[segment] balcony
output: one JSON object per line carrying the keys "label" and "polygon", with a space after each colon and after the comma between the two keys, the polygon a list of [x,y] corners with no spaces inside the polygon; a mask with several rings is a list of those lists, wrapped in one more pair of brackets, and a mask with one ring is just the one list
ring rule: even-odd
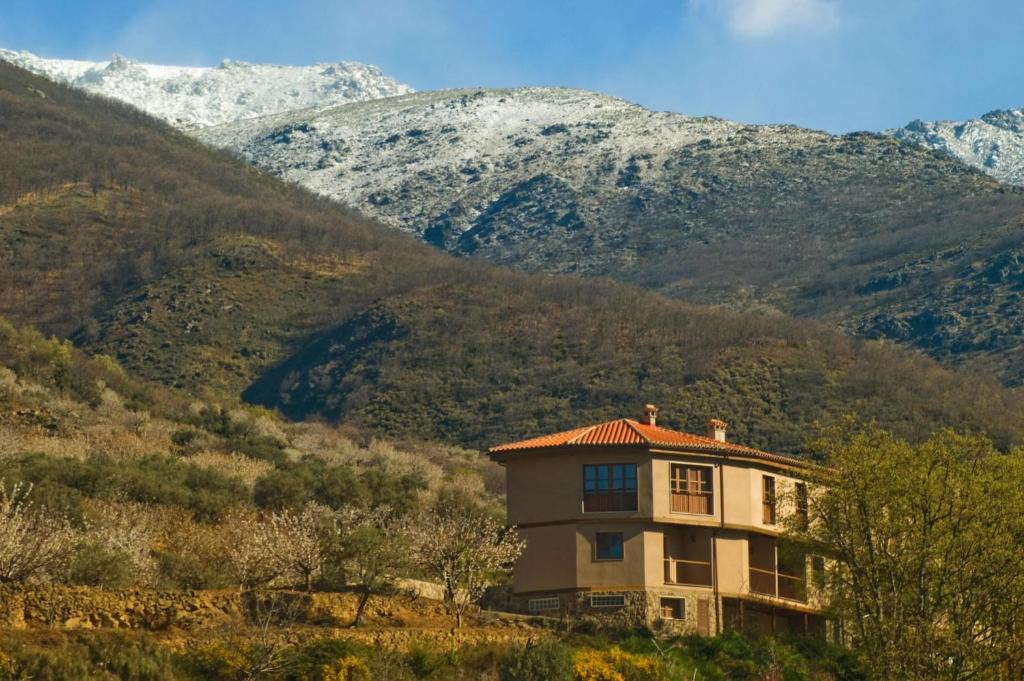
{"label": "balcony", "polygon": [[709,587],[713,585],[712,568],[711,562],[705,561],[666,558],[664,562],[665,576],[664,574],[665,583],[673,585],[704,586]]}
{"label": "balcony", "polygon": [[671,512],[678,513],[685,513],[711,515],[713,513],[712,508],[712,497],[710,492],[684,492],[670,494],[671,502]]}
{"label": "balcony", "polygon": [[805,580],[801,577],[753,567],[749,567],[749,573],[750,591],[753,593],[802,602],[807,601]]}
{"label": "balcony", "polygon": [[585,493],[583,497],[583,512],[604,512],[637,511],[637,493],[634,489],[630,491],[614,491]]}

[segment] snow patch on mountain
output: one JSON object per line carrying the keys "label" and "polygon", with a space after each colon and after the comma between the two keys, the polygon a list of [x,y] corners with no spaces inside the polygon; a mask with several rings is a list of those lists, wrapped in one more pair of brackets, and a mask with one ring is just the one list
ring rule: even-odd
{"label": "snow patch on mountain", "polygon": [[1024,186],[1024,108],[988,112],[980,118],[963,121],[929,121],[915,120],[902,128],[886,131],[899,139],[918,144],[947,153],[983,171],[1005,183]]}
{"label": "snow patch on mountain", "polygon": [[[563,88],[519,88],[435,91],[346,105],[320,111],[295,112],[205,129],[197,135],[209,144],[234,150],[258,166],[323,195],[343,201],[391,225],[417,233],[434,244],[458,251],[472,250],[472,243],[454,244],[465,233],[482,234],[491,220],[522,220],[525,232],[537,225],[579,225],[606,218],[612,202],[643,192],[703,191],[701,186],[680,188],[671,167],[682,149],[718,143],[737,136],[752,136],[765,145],[789,145],[803,138],[828,136],[790,126],[749,126],[720,119],[658,112],[603,94]],[[509,214],[514,205],[518,218]]]}
{"label": "snow patch on mountain", "polygon": [[189,130],[298,109],[319,108],[411,93],[411,88],[386,75],[377,67],[354,62],[305,66],[284,66],[225,60],[219,67],[192,67],[145,64],[115,54],[110,61],[100,62],[42,58],[29,52],[0,49],[0,58],[46,78],[131,104],[182,129]]}

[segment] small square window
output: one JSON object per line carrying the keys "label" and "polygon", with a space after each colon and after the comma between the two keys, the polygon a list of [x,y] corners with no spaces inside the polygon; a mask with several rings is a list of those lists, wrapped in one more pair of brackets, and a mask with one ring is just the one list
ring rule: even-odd
{"label": "small square window", "polygon": [[623,533],[619,532],[596,532],[596,560],[623,560],[624,555],[623,542]]}
{"label": "small square window", "polygon": [[684,619],[685,613],[685,600],[678,598],[661,598],[660,601],[662,619],[671,620],[680,620]]}

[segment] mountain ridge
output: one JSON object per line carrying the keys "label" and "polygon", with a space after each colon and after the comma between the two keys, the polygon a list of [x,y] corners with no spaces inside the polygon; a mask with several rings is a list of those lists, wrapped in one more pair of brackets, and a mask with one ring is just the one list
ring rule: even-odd
{"label": "mountain ridge", "polygon": [[251,63],[224,59],[218,67],[165,66],[138,62],[116,54],[108,61],[85,61],[42,58],[29,52],[0,49],[0,59],[52,80],[131,104],[182,129],[190,130],[231,121],[292,110],[317,107],[409,93],[413,89],[398,82],[374,66],[353,62],[291,66]]}
{"label": "mountain ridge", "polygon": [[912,121],[904,127],[885,131],[899,139],[944,152],[1008,184],[1024,186],[1024,108],[993,110],[975,119],[962,120]]}

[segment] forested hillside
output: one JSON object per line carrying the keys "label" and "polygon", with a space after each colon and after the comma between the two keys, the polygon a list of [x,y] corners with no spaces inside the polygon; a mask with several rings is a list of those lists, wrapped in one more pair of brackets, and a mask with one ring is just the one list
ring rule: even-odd
{"label": "forested hillside", "polygon": [[796,451],[813,423],[854,411],[911,438],[947,424],[993,432],[1001,444],[1022,441],[1021,398],[993,382],[940,369],[937,365],[888,346],[851,341],[832,330],[777,314],[727,311],[668,300],[655,293],[610,282],[514,273],[476,262],[455,259],[215,152],[137,112],[42,80],[0,63],[0,312],[14,321],[70,338],[87,351],[108,353],[132,374],[214,400],[242,395],[299,419],[319,416],[378,432],[476,446],[623,414],[645,402],[657,402],[668,425],[698,430],[709,416],[733,422],[732,436],[753,445],[783,451]]}
{"label": "forested hillside", "polygon": [[1024,321],[1020,308],[1023,190],[1003,185],[947,155],[876,133],[834,135],[789,125],[746,125],[721,119],[656,112],[600,93],[554,88],[425,92],[314,111],[289,112],[200,131],[199,138],[235,151],[258,166],[370,214],[452,252],[526,270],[608,276],[697,303],[717,302],[739,307],[766,306],[836,324],[856,335],[887,338],[919,348],[946,364],[991,370],[1011,385],[1024,381],[1024,365],[1016,349],[1024,342]]}

